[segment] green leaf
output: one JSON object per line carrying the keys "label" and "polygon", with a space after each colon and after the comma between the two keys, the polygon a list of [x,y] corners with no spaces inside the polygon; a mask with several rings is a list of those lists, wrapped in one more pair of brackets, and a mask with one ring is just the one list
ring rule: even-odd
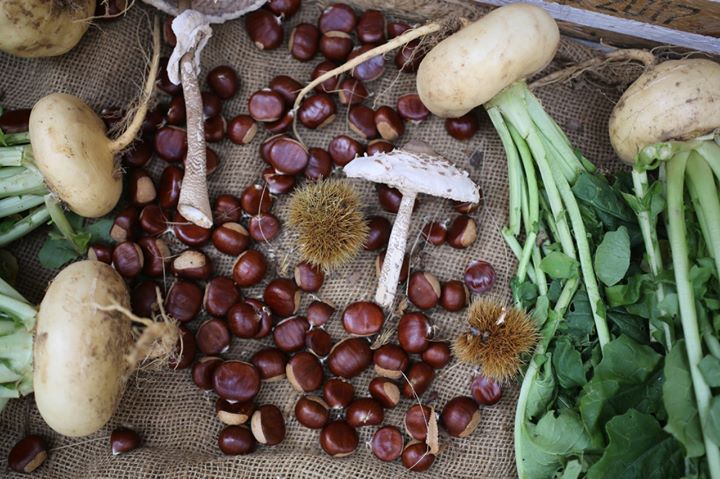
{"label": "green leaf", "polygon": [[110,231],[113,224],[113,218],[101,218],[86,227],[85,231],[90,234],[90,243],[97,243],[112,244],[115,242],[110,235]]}
{"label": "green leaf", "polygon": [[583,468],[581,463],[577,460],[571,460],[566,465],[562,475],[558,479],[577,479],[579,478]]}
{"label": "green leaf", "polygon": [[661,479],[679,477],[684,473],[684,457],[679,443],[670,435],[662,430],[657,420],[651,416],[632,409],[624,414],[611,419],[606,426],[609,443],[602,456],[588,471],[587,479],[633,479],[637,478],[648,479]]}
{"label": "green leaf", "polygon": [[623,225],[615,231],[610,231],[606,232],[601,243],[597,247],[594,260],[595,271],[599,279],[607,286],[612,286],[619,282],[626,274],[630,264],[630,239],[627,230]]}
{"label": "green leaf", "polygon": [[8,251],[0,248],[0,278],[1,278],[11,285],[15,285],[19,268],[17,260],[14,255]]}
{"label": "green leaf", "polygon": [[617,331],[616,336],[624,334],[641,344],[649,344],[649,322],[642,318],[619,309],[612,309],[607,312],[608,318]]}
{"label": "green leaf", "polygon": [[547,320],[549,312],[550,304],[549,298],[545,295],[537,298],[533,309],[531,313],[531,316],[536,326],[540,328],[544,325]]}
{"label": "green leaf", "polygon": [[552,369],[551,355],[549,353],[541,356],[535,356],[532,360],[537,362],[544,361],[538,368],[538,373],[529,390],[528,395],[526,414],[528,418],[533,419],[541,416],[546,413],[556,394],[556,387],[555,378]]}
{"label": "green leaf", "polygon": [[716,445],[720,445],[720,396],[716,396],[711,399],[709,411],[703,425],[704,429],[708,436]]}
{"label": "green leaf", "polygon": [[517,278],[513,278],[511,282],[511,288],[513,299],[516,304],[520,304],[522,308],[529,308],[534,304],[538,296],[538,289],[533,283],[528,280],[521,283],[517,283]]}
{"label": "green leaf", "polygon": [[634,275],[629,277],[627,283],[621,284],[616,284],[605,289],[608,306],[613,307],[623,306],[635,304],[639,301],[641,294],[641,289],[650,279],[648,275]]}
{"label": "green leaf", "polygon": [[583,172],[579,176],[572,188],[572,190],[576,197],[582,201],[593,206],[597,211],[614,217],[624,222],[633,223],[637,222],[635,215],[625,202],[618,192],[608,183],[607,179],[599,175],[595,175]]}
{"label": "green leaf", "polygon": [[540,264],[541,269],[553,279],[567,279],[577,277],[578,273],[578,261],[558,251],[551,252],[543,258]]}
{"label": "green leaf", "polygon": [[49,269],[56,269],[61,267],[79,256],[77,252],[73,248],[69,242],[64,239],[52,239],[48,238],[43,245],[38,253],[38,260],[43,267]]}
{"label": "green leaf", "polygon": [[567,338],[564,337],[557,340],[555,349],[552,358],[553,366],[559,383],[562,388],[569,389],[577,387],[581,387],[587,382],[582,359],[580,354],[573,346]]}
{"label": "green leaf", "polygon": [[707,355],[702,359],[698,365],[700,371],[709,387],[720,387],[720,360],[713,356]]}
{"label": "green leaf", "polygon": [[[664,370],[665,382],[663,386],[663,403],[668,415],[668,422],[665,428],[670,433],[684,446],[687,457],[698,457],[704,455],[705,451],[700,423],[687,356],[684,339],[676,342],[672,350],[666,355]],[[681,390],[684,394],[678,394]]]}

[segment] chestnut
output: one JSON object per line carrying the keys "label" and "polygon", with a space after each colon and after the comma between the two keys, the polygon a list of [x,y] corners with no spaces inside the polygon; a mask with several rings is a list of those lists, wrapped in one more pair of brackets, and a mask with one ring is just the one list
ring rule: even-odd
{"label": "chestnut", "polygon": [[391,232],[392,226],[389,220],[381,216],[373,216],[367,219],[369,231],[364,247],[365,250],[371,251],[375,251],[387,245]]}
{"label": "chestnut", "polygon": [[470,386],[471,395],[478,404],[489,406],[496,404],[502,397],[502,388],[500,384],[492,379],[479,374],[473,380]]}
{"label": "chestnut", "polygon": [[154,149],[157,155],[162,159],[168,162],[181,162],[187,153],[187,134],[185,129],[174,126],[164,126],[157,131],[154,138]]}
{"label": "chestnut", "polygon": [[255,309],[255,310],[260,317],[260,329],[254,338],[257,339],[266,337],[271,333],[273,325],[273,318],[270,309],[265,304],[258,300],[253,298],[247,298],[244,302],[248,304]]}
{"label": "chestnut", "polygon": [[422,235],[425,240],[432,244],[436,246],[442,245],[445,241],[447,234],[447,230],[444,224],[435,222],[430,222],[425,225],[422,230]]}
{"label": "chestnut", "polygon": [[475,293],[480,294],[484,293],[490,290],[494,284],[496,274],[494,269],[490,263],[481,260],[477,260],[470,263],[467,267],[464,274],[464,280],[469,290]]}
{"label": "chestnut", "polygon": [[[338,88],[341,80],[341,76],[334,76],[320,83],[314,90],[318,93],[334,93]],[[313,80],[319,77],[325,73],[334,69],[338,66],[335,63],[328,60],[325,60],[317,65],[311,74],[311,79]]]}
{"label": "chestnut", "polygon": [[243,210],[250,215],[256,215],[262,213],[268,213],[272,206],[272,199],[269,193],[265,187],[257,184],[254,184],[247,187],[242,193],[240,199]]}
{"label": "chestnut", "polygon": [[328,152],[320,148],[314,147],[309,149],[309,156],[307,165],[305,169],[305,175],[309,180],[316,181],[326,178],[331,174],[333,165],[331,157]]}
{"label": "chestnut", "polygon": [[394,379],[398,379],[402,377],[409,364],[409,358],[407,353],[400,347],[394,344],[385,344],[376,349],[373,355],[373,360],[375,372],[381,376]]}
{"label": "chestnut", "polygon": [[360,336],[369,336],[378,333],[382,328],[384,324],[385,316],[381,307],[372,302],[364,301],[360,301],[348,305],[342,314],[342,321],[344,329],[351,335]]}
{"label": "chestnut", "polygon": [[193,282],[182,280],[177,280],[171,287],[167,293],[165,300],[165,309],[168,314],[179,322],[187,322],[193,319],[200,312],[203,294],[200,288]]}
{"label": "chestnut", "polygon": [[284,113],[285,107],[284,98],[278,93],[268,88],[254,92],[248,99],[248,111],[250,115],[255,121],[262,122],[271,122],[280,119]]}
{"label": "chestnut", "polygon": [[149,138],[156,133],[158,129],[165,125],[165,121],[163,108],[162,104],[153,109],[148,111],[142,123],[141,130],[141,134]]}
{"label": "chestnut", "polygon": [[341,3],[334,3],[323,10],[318,21],[319,30],[323,33],[330,31],[341,31],[347,33],[352,33],[357,23],[357,18],[353,9],[348,5]]}
{"label": "chestnut", "polygon": [[404,418],[404,426],[405,430],[410,437],[418,441],[425,441],[427,437],[428,427],[434,413],[432,409],[425,405],[415,404],[406,411]]}
{"label": "chestnut", "polygon": [[402,194],[396,189],[383,184],[378,183],[376,186],[376,190],[378,194],[378,199],[381,207],[387,211],[393,213],[397,213],[402,199]]}
{"label": "chestnut", "polygon": [[295,282],[300,289],[307,292],[317,292],[321,287],[324,281],[324,272],[319,267],[303,261],[303,262],[298,263],[294,270],[294,276]]}
{"label": "chestnut", "polygon": [[111,451],[113,456],[129,452],[139,447],[141,440],[137,432],[128,428],[120,427],[112,431],[110,438]]}
{"label": "chestnut", "polygon": [[394,382],[387,378],[381,377],[374,378],[369,384],[368,388],[370,395],[381,404],[383,408],[393,408],[400,402],[400,389]]}
{"label": "chestnut", "polygon": [[460,396],[454,398],[447,402],[440,416],[440,423],[451,436],[463,438],[472,434],[479,424],[481,417],[478,405],[473,398],[466,396]]}
{"label": "chestnut", "polygon": [[254,250],[246,250],[239,255],[233,265],[232,274],[234,281],[241,287],[250,287],[260,283],[267,272],[267,266],[264,255],[260,251]]}
{"label": "chestnut", "polygon": [[183,251],[172,260],[171,265],[171,271],[175,276],[187,279],[204,280],[208,280],[212,271],[212,265],[210,260],[202,251],[188,249]]}
{"label": "chestnut", "polygon": [[167,57],[161,57],[160,60],[158,77],[155,83],[156,87],[168,94],[172,96],[182,94],[182,85],[170,82],[167,71],[167,67],[169,58]]}
{"label": "chestnut", "polygon": [[149,162],[152,156],[152,152],[151,148],[147,142],[140,140],[134,142],[131,148],[123,154],[123,163],[132,167],[143,167]]}
{"label": "chestnut", "polygon": [[318,49],[318,45],[320,34],[318,30],[314,25],[307,23],[300,23],[294,27],[289,37],[288,49],[293,57],[301,61],[308,61],[314,57]]}
{"label": "chestnut", "polygon": [[252,238],[253,239],[258,242],[268,242],[273,240],[280,232],[281,226],[277,217],[269,213],[265,214],[261,214],[251,217],[249,224],[249,233]]}
{"label": "chestnut", "polygon": [[295,416],[299,423],[307,428],[316,429],[322,428],[329,421],[329,407],[319,396],[303,396],[296,402],[295,409]]}
{"label": "chestnut", "polygon": [[227,222],[222,224],[213,231],[211,238],[213,244],[217,250],[223,253],[231,255],[239,255],[248,249],[250,242],[249,232],[241,224],[234,222]]}
{"label": "chestnut", "polygon": [[219,97],[224,100],[228,99],[234,96],[238,89],[238,75],[232,67],[224,65],[220,65],[212,69],[207,75],[207,83],[214,93]]}
{"label": "chestnut", "polygon": [[138,235],[139,212],[137,208],[133,206],[128,206],[117,213],[117,214],[110,229],[110,236],[115,242],[119,243],[132,240]]}
{"label": "chestnut", "polygon": [[[408,254],[405,254],[402,265],[401,266],[401,270],[398,282],[403,283],[407,280],[409,272],[409,258]],[[377,256],[375,265],[376,269],[376,274],[379,279],[381,273],[384,261],[385,256],[385,252],[382,252]]]}
{"label": "chestnut", "polygon": [[374,112],[374,121],[378,132],[383,139],[390,141],[395,140],[404,133],[405,128],[402,119],[395,110],[387,106],[381,106]]}
{"label": "chestnut", "polygon": [[394,145],[386,140],[378,139],[374,139],[369,142],[366,147],[366,152],[368,156],[373,155],[379,153],[386,153],[391,151],[394,149]]}
{"label": "chestnut", "polygon": [[371,426],[380,425],[384,419],[384,414],[382,405],[376,400],[372,398],[359,398],[352,402],[347,408],[345,415],[345,420],[351,427],[356,428],[364,426]]}
{"label": "chestnut", "polygon": [[289,127],[293,124],[295,114],[293,110],[287,110],[281,118],[273,122],[264,122],[265,129],[269,132],[274,134],[283,133],[287,131]]}
{"label": "chestnut", "polygon": [[429,341],[432,337],[433,333],[433,329],[429,319],[423,314],[419,312],[410,312],[404,314],[400,319],[398,326],[398,340],[402,349],[409,353],[421,353],[429,347]]}
{"label": "chestnut", "polygon": [[315,301],[309,305],[306,312],[307,319],[312,326],[323,326],[335,312],[335,308],[328,304],[320,301]]}
{"label": "chestnut", "polygon": [[423,472],[430,468],[434,462],[436,456],[431,451],[429,446],[423,442],[410,442],[403,450],[401,457],[403,464],[406,468],[415,472]]}
{"label": "chestnut", "polygon": [[235,425],[231,425],[223,429],[218,436],[218,446],[225,455],[243,455],[251,453],[255,448],[256,441],[251,432],[247,427]]}
{"label": "chestnut", "polygon": [[142,251],[144,259],[143,273],[148,276],[155,277],[159,277],[164,275],[166,271],[166,263],[171,259],[171,252],[165,241],[161,238],[145,237],[139,240],[138,243]]}
{"label": "chestnut", "polygon": [[176,207],[178,203],[182,181],[184,174],[183,168],[173,165],[168,165],[163,171],[160,177],[158,203],[161,208],[166,209],[171,209]]}
{"label": "chestnut", "polygon": [[445,128],[448,134],[457,140],[463,141],[471,139],[478,130],[478,122],[475,115],[472,111],[458,118],[447,118],[445,121]]}
{"label": "chestnut", "polygon": [[428,118],[430,114],[429,110],[425,106],[417,93],[409,93],[399,97],[396,105],[397,111],[401,117],[407,121],[411,121],[415,123],[418,123]]}
{"label": "chestnut", "polygon": [[320,358],[327,356],[332,348],[332,339],[329,333],[323,329],[312,329],[306,333],[305,341],[307,350],[311,353]]}
{"label": "chestnut", "polygon": [[143,253],[138,244],[130,241],[126,241],[115,246],[112,255],[112,263],[115,269],[125,278],[133,278],[140,274],[143,268],[144,262],[144,258]]}
{"label": "chestnut", "polygon": [[9,452],[8,459],[8,464],[11,469],[17,472],[24,473],[30,473],[42,465],[47,457],[48,448],[43,438],[37,435],[28,435],[16,443]]}
{"label": "chestnut", "polygon": [[406,379],[402,386],[401,393],[408,398],[412,398],[422,396],[427,389],[428,389],[434,378],[434,370],[430,365],[422,361],[412,364],[406,375]]}
{"label": "chestnut", "polygon": [[275,140],[279,138],[286,136],[278,133],[274,135],[267,138],[260,144],[259,151],[261,157],[265,162],[269,164],[269,152],[271,147]]}
{"label": "chestnut", "polygon": [[[208,176],[213,174],[219,166],[220,162],[219,157],[215,151],[208,146],[206,146],[206,173]],[[225,121],[223,117],[223,130],[225,127]],[[223,139],[221,138],[214,141],[219,141]],[[186,162],[187,158],[184,161]]]}
{"label": "chestnut", "polygon": [[319,42],[319,50],[328,60],[342,62],[347,58],[353,47],[353,42],[352,38],[348,33],[340,31],[329,31],[321,35]]}
{"label": "chestnut", "polygon": [[177,239],[181,242],[192,247],[199,247],[205,245],[209,240],[211,236],[211,230],[200,227],[190,222],[182,216],[179,212],[175,212],[173,219],[174,224],[173,231]]}
{"label": "chestnut", "polygon": [[366,88],[360,80],[353,78],[346,78],[340,82],[338,89],[338,99],[341,105],[354,105],[362,103],[364,99],[368,98],[369,94]]}
{"label": "chestnut", "polygon": [[374,455],[382,461],[391,462],[400,457],[403,451],[404,441],[402,434],[395,426],[384,426],[375,432],[370,442],[371,449]]}
{"label": "chestnut", "polygon": [[251,142],[254,138],[257,132],[257,125],[254,119],[249,115],[241,114],[232,118],[227,125],[227,137],[234,143],[240,145],[245,145]]}
{"label": "chestnut", "polygon": [[366,338],[352,337],[343,340],[335,344],[331,350],[327,358],[327,364],[330,371],[335,375],[348,379],[356,376],[362,373],[372,362],[372,353]]}
{"label": "chestnut", "polygon": [[308,97],[303,101],[298,110],[298,120],[306,127],[310,129],[315,129],[324,127],[334,120],[336,113],[336,105],[330,96],[326,93],[317,93]]}
{"label": "chestnut", "polygon": [[297,13],[301,6],[301,0],[269,0],[267,3],[267,7],[274,13],[277,15],[281,15],[287,19],[291,17]]}
{"label": "chestnut", "polygon": [[265,348],[256,352],[251,359],[251,363],[258,369],[261,379],[267,381],[274,381],[285,377],[287,360],[285,354],[281,351],[275,348]]}
{"label": "chestnut", "polygon": [[301,297],[301,292],[292,280],[284,278],[275,278],[267,285],[264,291],[263,298],[264,302],[270,309],[275,314],[283,317],[287,317],[295,313],[299,308]]}
{"label": "chestnut", "polygon": [[216,393],[222,398],[231,401],[248,401],[253,399],[257,394],[260,388],[260,377],[256,368],[250,363],[234,360],[224,362],[216,367],[213,376],[213,387]]}
{"label": "chestnut", "polygon": [[180,334],[176,346],[174,355],[168,362],[168,367],[172,369],[185,369],[191,365],[196,355],[196,346],[193,334],[183,324],[178,327]]}
{"label": "chestnut", "polygon": [[286,75],[279,75],[272,79],[269,85],[270,89],[280,94],[285,99],[285,104],[289,106],[294,104],[295,101],[300,90],[302,90],[302,85],[297,81],[291,77]]}
{"label": "chestnut", "polygon": [[316,356],[311,353],[303,351],[298,353],[291,357],[286,366],[286,375],[288,380],[295,390],[302,392],[309,392],[320,388],[323,381],[323,369],[322,365]]}
{"label": "chestnut", "polygon": [[433,368],[436,369],[440,369],[446,366],[452,360],[452,354],[449,342],[447,341],[431,341],[429,346],[421,355],[422,360]]}
{"label": "chestnut", "polygon": [[320,444],[323,450],[329,455],[333,457],[344,457],[353,453],[357,448],[359,441],[359,437],[357,431],[346,422],[339,420],[331,422],[323,427],[320,434]]}
{"label": "chestnut", "polygon": [[222,107],[222,103],[220,98],[212,92],[205,91],[201,93],[201,97],[203,110],[203,115],[205,119],[211,118],[220,115]]}
{"label": "chestnut", "polygon": [[263,178],[266,187],[269,192],[276,195],[289,193],[295,186],[296,181],[294,176],[276,172],[273,167],[267,167],[263,172]]}
{"label": "chestnut", "polygon": [[374,121],[375,112],[370,108],[362,104],[358,104],[350,107],[348,114],[348,125],[350,129],[365,139],[372,139],[378,136],[378,131]]}
{"label": "chestnut", "polygon": [[285,421],[281,411],[275,405],[261,405],[253,414],[251,420],[251,426],[252,434],[259,443],[271,446],[278,444],[284,440],[285,436]]}
{"label": "chestnut", "polygon": [[299,351],[305,347],[305,342],[306,334],[309,328],[309,324],[305,318],[298,316],[294,316],[281,321],[276,325],[273,331],[273,340],[278,349],[287,353]]}
{"label": "chestnut", "polygon": [[261,315],[250,305],[245,302],[241,302],[231,306],[227,313],[227,321],[229,329],[236,337],[249,339],[255,337],[260,330],[261,324]]}
{"label": "chestnut", "polygon": [[127,174],[128,182],[128,197],[133,205],[141,207],[153,202],[157,196],[157,191],[150,175],[143,168],[134,168]]}
{"label": "chestnut", "polygon": [[87,258],[89,260],[93,260],[102,262],[107,264],[111,264],[112,260],[112,248],[109,246],[104,244],[96,243],[97,244],[92,244],[88,247]]}
{"label": "chestnut", "polygon": [[[379,55],[365,61],[351,69],[351,75],[355,78],[362,81],[372,81],[381,77],[384,72],[385,59],[383,55]],[[372,49],[373,45],[366,44],[352,50],[347,60],[351,60],[360,55]]]}
{"label": "chestnut", "polygon": [[222,359],[215,356],[204,356],[194,363],[192,368],[191,375],[193,381],[201,390],[206,391],[212,390],[213,386],[212,380],[214,371],[217,366],[222,363]]}
{"label": "chestnut", "polygon": [[268,10],[262,9],[257,9],[245,15],[245,24],[246,30],[250,38],[258,49],[263,50],[275,49],[281,45],[283,40],[283,29],[280,20]]}
{"label": "chestnut", "polygon": [[379,11],[370,9],[365,11],[360,17],[356,26],[356,33],[360,42],[365,43],[381,43],[385,41],[385,16]]}
{"label": "chestnut", "polygon": [[268,152],[268,160],[271,165],[277,172],[290,175],[295,175],[301,173],[307,165],[309,158],[309,154],[305,147],[298,141],[285,136],[279,136],[272,144]]}
{"label": "chestnut", "polygon": [[442,285],[441,290],[440,303],[442,307],[448,311],[454,312],[462,310],[468,303],[469,291],[463,282],[456,280],[450,280]]}
{"label": "chestnut", "polygon": [[355,158],[363,153],[363,147],[358,141],[346,135],[339,135],[332,139],[328,147],[329,153],[335,165],[339,167],[343,167]]}
{"label": "chestnut", "polygon": [[229,194],[221,194],[214,200],[212,212],[214,223],[220,225],[227,222],[239,222],[242,216],[242,211],[239,199],[233,195]]}
{"label": "chestnut", "polygon": [[228,328],[224,321],[220,319],[214,318],[205,321],[199,327],[196,333],[196,343],[201,352],[207,355],[216,355],[226,352],[229,348],[231,338]]}
{"label": "chestnut", "polygon": [[323,385],[323,398],[330,408],[335,409],[344,409],[352,402],[354,394],[354,389],[351,383],[341,378],[331,378]]}
{"label": "chestnut", "polygon": [[139,217],[139,222],[143,231],[149,235],[156,236],[161,234],[167,230],[167,219],[162,209],[156,204],[149,204],[141,210]]}
{"label": "chestnut", "polygon": [[424,52],[417,50],[421,43],[417,40],[413,40],[399,48],[394,58],[394,63],[397,69],[405,73],[411,73],[417,71],[418,68],[424,56]]}
{"label": "chestnut", "polygon": [[428,272],[415,271],[411,274],[408,285],[408,299],[420,309],[429,309],[435,307],[439,300],[441,292],[440,284],[435,276]]}
{"label": "chestnut", "polygon": [[228,401],[222,398],[218,398],[215,409],[219,420],[224,424],[231,425],[238,425],[245,424],[250,418],[254,410],[254,404],[252,400],[239,402],[233,401]]}
{"label": "chestnut", "polygon": [[480,201],[476,203],[470,202],[453,202],[453,209],[459,213],[464,214],[469,214],[478,210],[481,205],[483,193],[480,190]]}
{"label": "chestnut", "polygon": [[[29,121],[31,110],[29,109],[16,109],[12,110],[6,110],[0,114],[0,129],[2,129],[4,133],[20,133],[27,132],[29,128]],[[113,117],[117,116],[118,120],[122,117],[121,112],[118,111],[117,114],[112,114]]]}
{"label": "chestnut", "polygon": [[466,215],[460,215],[454,219],[450,226],[449,225],[446,241],[452,247],[458,249],[463,249],[468,247],[474,243],[477,238],[477,226],[475,220]]}

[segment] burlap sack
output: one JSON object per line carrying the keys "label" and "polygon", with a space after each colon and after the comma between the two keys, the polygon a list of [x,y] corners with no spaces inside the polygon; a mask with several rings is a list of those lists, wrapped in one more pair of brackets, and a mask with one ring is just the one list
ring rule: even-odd
{"label": "burlap sack", "polygon": [[[130,381],[120,407],[107,426],[90,437],[80,439],[57,436],[43,423],[31,397],[11,401],[0,416],[0,477],[14,477],[4,459],[15,442],[30,432],[43,435],[52,447],[48,461],[33,476],[56,479],[107,478],[307,477],[325,479],[352,477],[386,478],[412,475],[397,461],[388,464],[375,459],[366,444],[375,428],[361,428],[359,449],[350,457],[334,460],[320,450],[318,432],[299,426],[292,411],[298,395],[285,380],[263,385],[256,402],[276,404],[284,413],[287,425],[287,439],[276,447],[261,447],[246,457],[223,457],[217,446],[217,435],[223,426],[214,416],[215,394],[201,392],[191,381],[189,370],[138,373]],[[120,21],[93,26],[76,49],[59,58],[24,60],[0,54],[0,94],[5,107],[31,107],[36,100],[51,92],[68,92],[84,98],[97,110],[104,106],[125,105],[136,96],[142,81],[150,39],[148,23],[153,10],[138,4]],[[499,278],[490,296],[507,301],[507,286],[515,264],[499,233],[506,220],[506,167],[500,143],[487,118],[483,118],[481,131],[469,142],[451,140],[438,117],[409,128],[402,140],[423,139],[468,172],[484,191],[485,205],[476,215],[481,230],[477,242],[467,250],[415,245],[412,268],[430,271],[442,281],[460,278],[470,260],[483,259],[493,264]],[[632,80],[640,71],[633,67],[618,67],[593,77],[594,84],[556,85],[537,92],[544,105],[587,157],[599,164],[618,166],[607,138],[607,118],[618,93],[609,85]],[[512,434],[517,385],[509,385],[499,405],[483,408],[479,429],[468,439],[454,439],[441,432],[442,452],[425,477],[449,478],[460,477],[504,478],[516,476]],[[247,96],[281,73],[306,82],[316,62],[301,63],[291,58],[285,47],[269,52],[258,51],[248,39],[242,20],[216,26],[203,58],[204,72],[219,64],[234,65],[243,80],[238,95],[224,105],[226,118],[245,111]],[[262,131],[250,146],[240,147],[227,142],[213,145],[221,155],[221,168],[210,178],[211,198],[223,193],[239,194],[246,186],[259,180],[264,164],[256,152],[266,133]],[[351,302],[372,298],[376,284],[374,254],[364,251],[353,263],[329,275],[318,296],[341,307]],[[42,229],[12,246],[22,268],[18,288],[30,299],[38,303],[49,280],[56,274],[39,266],[35,257],[47,231]],[[361,1],[363,7],[372,4],[394,16],[416,19],[450,11],[469,16],[481,12],[471,2],[419,0]],[[439,372],[423,401],[440,409],[450,397],[469,394],[469,383],[476,369],[454,362]],[[394,105],[398,95],[414,90],[414,75],[397,74],[390,55],[385,77],[369,85],[374,94],[369,103]],[[412,222],[411,245],[415,242],[420,228],[427,220],[446,221],[456,215],[448,202],[421,196]],[[114,458],[109,450],[109,431],[120,425],[128,425],[143,434],[143,448]],[[326,147],[332,136],[349,132],[345,120],[346,108],[340,108],[335,123],[319,131],[300,130],[307,145]],[[429,313],[437,327],[437,337],[451,339],[465,328],[463,312],[453,314],[437,309]],[[261,248],[271,257],[275,266],[293,266],[298,261],[288,234]],[[564,39],[553,68],[563,63],[585,59],[594,54],[590,49]],[[225,358],[248,359],[253,352],[272,343],[267,340],[235,340]],[[286,23],[285,33],[302,21],[315,22],[323,6],[306,0],[301,13]],[[393,216],[380,210],[372,184],[355,182],[366,203],[366,213]],[[386,411],[385,423],[402,427],[402,416],[412,402],[404,399],[396,409]],[[229,274],[232,259],[208,248],[218,274]],[[365,395],[372,375],[369,371],[353,381],[358,396]],[[273,210],[282,220],[286,214],[287,197],[276,198]],[[335,341],[345,336],[337,318],[328,327]],[[161,170],[163,161],[155,159],[151,169],[156,176]],[[248,297],[261,296],[261,287],[243,292]],[[303,309],[312,299],[304,295]],[[202,318],[190,325],[195,329]]]}

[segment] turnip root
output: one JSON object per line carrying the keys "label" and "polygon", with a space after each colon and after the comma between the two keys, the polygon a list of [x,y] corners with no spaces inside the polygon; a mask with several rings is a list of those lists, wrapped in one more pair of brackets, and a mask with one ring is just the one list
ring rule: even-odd
{"label": "turnip root", "polygon": [[614,109],[609,122],[609,128],[611,144],[620,158],[628,164],[634,164],[636,156],[644,147],[658,143],[673,140],[691,140],[720,127],[720,64],[704,59],[686,59],[667,61],[656,66],[639,77],[624,93]]}
{"label": "turnip root", "polygon": [[[110,266],[98,261],[79,261],[68,266],[53,280],[40,305],[36,325],[33,380],[37,407],[47,424],[56,431],[67,436],[84,436],[97,431],[109,420],[122,396],[127,379],[137,368],[143,359],[168,355],[176,345],[178,338],[177,327],[171,322],[157,322],[128,316],[130,301],[129,292],[122,277]],[[140,322],[146,326],[136,342],[131,322]]]}
{"label": "turnip root", "polygon": [[0,50],[21,57],[47,57],[61,55],[72,49],[80,40],[87,30],[96,5],[96,0],[3,0],[0,5]]}
{"label": "turnip root", "polygon": [[100,217],[110,212],[119,200],[122,190],[122,174],[115,162],[115,155],[128,146],[137,136],[148,108],[148,103],[158,71],[160,46],[159,28],[156,24],[153,36],[154,52],[142,98],[125,131],[116,140],[106,137],[106,129],[103,122],[82,99],[63,93],[53,93],[39,100],[32,109],[29,122],[29,134],[35,163],[44,177],[49,188],[74,212],[85,217]]}

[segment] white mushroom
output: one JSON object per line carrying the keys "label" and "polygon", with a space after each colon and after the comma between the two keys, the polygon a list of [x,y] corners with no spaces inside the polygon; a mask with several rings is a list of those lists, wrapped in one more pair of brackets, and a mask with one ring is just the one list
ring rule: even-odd
{"label": "white mushroom", "polygon": [[422,193],[462,202],[479,202],[479,190],[466,171],[460,170],[446,159],[440,156],[427,145],[419,142],[410,142],[402,149],[395,149],[390,152],[356,158],[344,167],[345,175],[351,178],[360,178],[397,188],[403,196],[393,227],[379,280],[375,301],[386,309],[391,308],[394,300],[405,252],[411,216],[417,194]]}

